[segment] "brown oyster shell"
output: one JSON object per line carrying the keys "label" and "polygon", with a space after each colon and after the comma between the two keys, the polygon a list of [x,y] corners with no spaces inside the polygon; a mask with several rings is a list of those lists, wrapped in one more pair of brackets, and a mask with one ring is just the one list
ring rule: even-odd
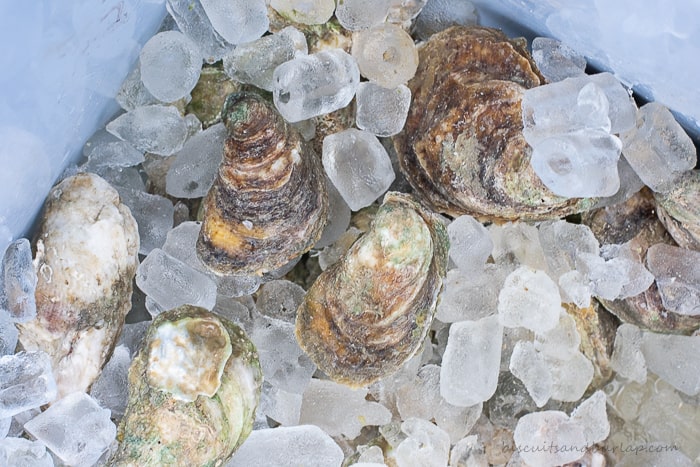
{"label": "brown oyster shell", "polygon": [[53,372],[58,388],[58,398],[76,391],[88,391],[111,354],[131,306],[132,286],[138,263],[139,238],[137,225],[128,207],[121,203],[117,191],[98,175],[83,173],[65,179],[50,190],[34,245],[36,252],[34,265],[38,278],[36,290],[37,317],[31,321],[18,325],[20,343],[25,350],[38,350],[46,352],[51,358]]}
{"label": "brown oyster shell", "polygon": [[396,371],[419,350],[430,328],[446,271],[449,242],[444,224],[438,215],[424,208],[409,195],[390,192],[386,196],[368,232],[358,239],[343,257],[320,275],[308,292],[297,313],[296,334],[299,344],[321,370],[336,382],[356,387],[364,386]]}
{"label": "brown oyster shell", "polygon": [[[629,241],[632,251],[637,255],[642,264],[646,264],[646,252],[650,246],[659,243],[676,244],[656,216],[656,207],[651,190],[645,188],[625,202],[590,212],[585,214],[582,219],[591,229],[601,244],[621,244]],[[700,327],[700,317],[678,314],[665,309],[656,284],[652,283],[647,290],[635,296],[616,300],[598,299],[603,306],[623,321],[654,332],[680,334],[690,334]]]}
{"label": "brown oyster shell", "polygon": [[555,195],[545,187],[530,165],[531,148],[523,138],[521,108],[523,92],[544,82],[527,52],[519,41],[510,40],[499,30],[479,27],[453,27],[434,35],[419,51],[420,62],[416,76],[408,83],[414,99],[404,128],[394,139],[402,171],[418,195],[437,211],[453,216],[470,214],[481,220],[540,220],[558,218],[588,209],[592,206],[592,199],[567,199]]}
{"label": "brown oyster shell", "polygon": [[211,270],[219,274],[260,275],[277,269],[310,249],[320,237],[327,218],[328,204],[324,175],[320,159],[293,128],[287,124],[272,105],[255,93],[237,93],[228,97],[224,106],[223,119],[228,131],[223,161],[214,184],[204,201],[205,212],[197,247],[197,255]]}
{"label": "brown oyster shell", "polygon": [[694,170],[686,173],[671,191],[667,193],[653,193],[657,203],[657,213],[660,220],[680,247],[700,251],[700,170]]}

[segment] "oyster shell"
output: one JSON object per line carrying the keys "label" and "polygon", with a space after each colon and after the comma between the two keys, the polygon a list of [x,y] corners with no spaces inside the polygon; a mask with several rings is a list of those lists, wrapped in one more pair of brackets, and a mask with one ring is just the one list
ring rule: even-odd
{"label": "oyster shell", "polygon": [[309,290],[297,312],[296,335],[300,345],[321,370],[336,382],[357,387],[367,385],[380,378],[395,371],[419,350],[430,328],[446,269],[449,242],[444,224],[437,214],[425,209],[409,195],[390,192],[386,196],[367,233],[358,239],[343,257],[320,275]]}
{"label": "oyster shell", "polygon": [[251,432],[262,383],[262,374],[255,347],[238,326],[201,308],[187,305],[159,314],[148,329],[141,348],[128,371],[129,399],[125,414],[118,427],[119,447],[110,460],[109,465],[121,466],[200,465],[220,465],[233,454]]}
{"label": "oyster shell", "polygon": [[653,193],[657,203],[657,215],[677,243],[680,247],[700,251],[700,170],[688,171],[669,193]]}
{"label": "oyster shell", "polygon": [[96,174],[82,173],[65,179],[54,187],[49,194],[35,241],[36,254],[34,264],[38,279],[36,290],[37,317],[19,326],[19,341],[25,350],[43,350],[50,355],[59,398],[74,391],[87,391],[99,375],[102,367],[111,353],[131,305],[132,285],[138,262],[139,239],[137,225],[128,207],[121,203],[117,191]]}
{"label": "oyster shell", "polygon": [[310,249],[320,237],[327,218],[328,204],[324,175],[320,159],[293,128],[285,122],[272,105],[257,94],[248,92],[229,95],[224,106],[223,119],[228,131],[224,149],[224,158],[216,179],[204,202],[205,213],[197,245],[197,255],[210,269],[219,274],[260,275],[279,268]]}
{"label": "oyster shell", "polygon": [[[674,241],[656,216],[656,205],[649,189],[645,188],[625,202],[590,212],[585,214],[582,219],[591,229],[601,244],[621,244],[629,241],[631,249],[644,265],[648,247],[658,243],[674,245]],[[679,314],[665,310],[655,281],[648,289],[640,294],[623,299],[613,300],[597,299],[601,304],[621,320],[655,332],[679,334],[690,334],[700,327],[700,317]]]}
{"label": "oyster shell", "polygon": [[394,139],[401,169],[418,195],[437,211],[456,217],[463,214],[470,214],[482,220],[540,220],[558,218],[591,208],[593,201],[588,199],[567,199],[555,195],[545,187],[530,165],[531,148],[525,140],[522,131],[521,101],[525,90],[545,82],[521,42],[509,39],[499,30],[480,27],[453,27],[436,34],[419,50],[419,66],[416,75],[408,84],[414,98],[404,128]]}

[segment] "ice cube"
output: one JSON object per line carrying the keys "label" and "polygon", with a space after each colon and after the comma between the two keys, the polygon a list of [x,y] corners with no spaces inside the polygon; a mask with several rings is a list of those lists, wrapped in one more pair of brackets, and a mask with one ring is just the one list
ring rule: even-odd
{"label": "ice cube", "polygon": [[436,318],[445,323],[449,323],[470,320],[477,320],[496,313],[499,293],[508,273],[504,268],[489,264],[483,271],[471,274],[465,274],[457,269],[449,270],[445,279],[443,292],[437,307]]}
{"label": "ice cube", "polygon": [[697,357],[700,353],[700,336],[667,335],[648,332],[643,332],[641,347],[648,369],[680,391],[692,396],[700,393],[700,361]]}
{"label": "ice cube", "polygon": [[321,249],[333,244],[347,231],[351,218],[351,210],[338,190],[328,177],[325,177],[328,194],[328,200],[329,204],[328,217],[321,237],[314,246],[314,249]]}
{"label": "ice cube", "polygon": [[159,100],[168,103],[176,101],[188,95],[196,85],[200,75],[203,58],[197,46],[186,36],[178,31],[165,31],[157,34],[147,41],[143,47],[139,56],[141,78],[147,90]]}
{"label": "ice cube", "polygon": [[257,411],[257,415],[263,415],[271,419],[284,426],[295,426],[299,424],[302,405],[302,395],[288,392],[273,386],[264,381],[260,402]]}
{"label": "ice cube", "polygon": [[118,419],[123,416],[127,404],[128,396],[128,372],[131,362],[131,352],[125,345],[120,345],[115,348],[111,357],[102,370],[99,377],[91,387],[90,394],[101,406],[110,409],[113,417]]}
{"label": "ice cube", "polygon": [[511,356],[509,369],[511,373],[523,383],[527,390],[530,396],[538,407],[544,406],[551,397],[553,384],[551,373],[543,355],[537,352],[533,344],[527,341],[520,341],[516,343]]}
{"label": "ice cube", "polygon": [[610,365],[619,375],[642,384],[646,381],[647,375],[647,369],[643,354],[641,350],[642,336],[642,332],[637,326],[628,323],[624,323],[617,328],[613,351],[610,360]]}
{"label": "ice cube", "polygon": [[106,130],[121,139],[128,142],[137,149],[164,156],[173,154],[181,149],[187,137],[187,125],[176,107],[160,105],[146,105],[134,109],[118,117],[107,124]]}
{"label": "ice cube", "polygon": [[403,84],[393,88],[387,88],[371,82],[361,82],[356,92],[356,124],[359,129],[369,131],[377,136],[384,137],[393,136],[401,131],[406,121],[411,100],[411,90]]}
{"label": "ice cube", "polygon": [[140,66],[135,66],[122,83],[115,98],[119,105],[126,111],[130,111],[142,106],[160,104],[160,101],[153,96],[145,87],[141,79]]}
{"label": "ice cube", "polygon": [[9,417],[29,409],[41,406],[54,400],[57,394],[57,389],[52,370],[50,358],[44,351],[34,351],[26,352],[22,351],[16,354],[0,356],[0,420]]}
{"label": "ice cube", "polygon": [[557,281],[563,274],[576,269],[576,257],[579,252],[583,252],[597,255],[599,251],[599,243],[590,228],[586,225],[570,223],[564,220],[542,223],[539,227],[539,238],[546,259],[548,275]]}
{"label": "ice cube", "polygon": [[281,15],[294,22],[305,24],[321,24],[325,23],[332,17],[336,7],[336,0],[271,0],[269,5]]}
{"label": "ice cube", "polygon": [[547,355],[563,358],[568,355],[571,355],[577,352],[581,342],[581,338],[576,326],[576,322],[566,311],[562,311],[557,324],[554,328],[544,332],[536,333],[535,337],[534,346],[537,351]]}
{"label": "ice cube", "polygon": [[125,141],[121,140],[103,129],[95,133],[85,144],[83,148],[83,155],[89,159],[81,168],[86,171],[98,173],[99,170],[108,167],[129,167],[137,165],[144,161],[144,154]]}
{"label": "ice cube", "polygon": [[502,225],[493,224],[488,228],[493,244],[492,255],[497,264],[507,264],[512,263],[518,265],[526,265],[532,268],[537,269],[545,270],[547,264],[538,234],[537,228],[524,222],[509,222]]}
{"label": "ice cube", "polygon": [[175,21],[179,30],[193,42],[195,43],[203,57],[204,61],[211,64],[222,59],[233,46],[225,41],[214,29],[199,0],[167,0],[166,7],[169,13]]}
{"label": "ice cube", "polygon": [[371,204],[388,189],[395,178],[395,174],[387,152],[375,136],[368,132],[351,128],[341,132],[326,136],[323,141],[323,165],[327,175],[352,210],[356,211]]}
{"label": "ice cube", "polygon": [[471,467],[489,467],[488,459],[484,445],[478,441],[477,435],[471,435],[462,439],[453,446],[450,455],[450,467],[468,466]]}
{"label": "ice cube", "polygon": [[476,8],[472,2],[465,0],[457,2],[450,0],[429,0],[422,9],[415,20],[414,33],[419,39],[426,40],[433,34],[453,26],[468,26],[476,24],[478,17]]}
{"label": "ice cube", "polygon": [[22,438],[9,437],[0,440],[0,465],[4,465],[10,467],[14,466],[21,467],[53,467],[54,463],[44,444],[39,441],[32,441]]}
{"label": "ice cube", "polygon": [[203,8],[214,29],[227,41],[232,44],[239,44],[253,41],[259,38],[268,30],[269,22],[267,15],[267,8],[265,0],[200,0]]}
{"label": "ice cube", "polygon": [[484,266],[492,251],[493,247],[493,242],[488,231],[483,225],[470,215],[463,215],[456,218],[448,225],[447,230],[450,242],[449,255],[462,273],[467,274],[477,273],[483,270]]}
{"label": "ice cube", "polygon": [[25,429],[34,437],[43,443],[66,464],[86,466],[93,465],[116,438],[116,427],[110,419],[110,410],[102,409],[93,398],[83,392],[76,392],[68,395],[53,404],[46,410],[25,424]]}
{"label": "ice cube", "polygon": [[418,64],[418,52],[410,35],[400,27],[389,23],[382,23],[367,30],[355,33],[353,37],[352,55],[356,60],[362,75],[370,81],[386,88],[392,89],[409,81],[415,75]]}
{"label": "ice cube", "polygon": [[287,280],[274,280],[265,284],[260,288],[256,302],[256,308],[260,313],[269,317],[279,319],[291,323],[295,323],[297,309],[303,300],[306,292],[302,287],[297,284]]}
{"label": "ice cube", "polygon": [[273,75],[274,84],[273,99],[275,106],[285,119],[290,122],[297,122],[338,110],[348,105],[354,96],[360,81],[360,74],[358,66],[353,58],[341,49],[328,49],[317,53],[297,57],[282,64],[275,68]]}
{"label": "ice cube", "polygon": [[577,351],[572,354],[557,356],[543,354],[548,367],[552,376],[552,399],[568,402],[573,402],[579,400],[583,395],[593,378],[594,370],[592,363],[579,351]]}
{"label": "ice cube", "polygon": [[[10,243],[5,251],[0,268],[0,313],[4,311],[8,313],[10,319],[15,322],[26,322],[36,317],[36,304],[35,293],[37,281],[37,277],[32,260],[32,255],[30,243],[26,238],[21,238]],[[12,334],[11,329],[8,338]]]}
{"label": "ice cube", "polygon": [[390,4],[390,0],[345,0],[338,2],[335,13],[337,20],[344,28],[353,31],[357,31],[362,29],[366,29],[376,24],[383,22],[387,15]]}
{"label": "ice cube", "polygon": [[563,302],[568,303],[573,303],[580,308],[586,308],[590,306],[590,302],[593,291],[589,279],[577,270],[572,270],[561,275],[559,279],[559,285]]}
{"label": "ice cube", "polygon": [[181,150],[175,155],[166,177],[166,190],[169,195],[179,198],[200,198],[206,195],[214,181],[223,157],[224,142],[227,136],[227,131],[223,123],[219,123],[210,127],[188,139]]}
{"label": "ice cube", "polygon": [[533,269],[527,266],[521,266],[506,277],[504,286],[499,295],[498,304],[499,321],[503,326],[512,327],[523,327],[539,333],[545,332],[555,327],[559,321],[562,308],[558,287],[544,271]]}
{"label": "ice cube", "polygon": [[18,331],[13,321],[5,310],[0,310],[0,357],[6,355],[11,355],[15,353],[18,339]]}
{"label": "ice cube", "polygon": [[541,73],[550,83],[560,81],[566,78],[579,76],[585,74],[585,70],[587,63],[585,57],[558,40],[552,38],[540,37],[536,37],[532,42],[532,57]]}
{"label": "ice cube", "polygon": [[582,457],[586,450],[586,438],[583,430],[579,424],[570,420],[565,413],[558,411],[543,411],[524,415],[519,421],[513,434],[514,440],[523,461],[530,465],[545,466],[553,466],[565,464],[572,462]]}
{"label": "ice cube", "polygon": [[494,315],[475,321],[466,321],[452,324],[443,358],[440,376],[440,392],[444,399],[451,404],[462,407],[471,406],[488,399],[495,393],[499,371],[502,337],[502,328],[498,321],[498,317]]}
{"label": "ice cube", "polygon": [[145,255],[149,254],[153,249],[161,247],[164,243],[168,232],[173,226],[174,207],[171,201],[164,197],[130,189],[119,190],[122,202],[128,206],[138,225],[140,240],[140,246],[139,253]]}
{"label": "ice cube", "polygon": [[606,411],[607,399],[604,391],[598,390],[580,404],[571,414],[571,421],[578,423],[583,429],[586,440],[586,445],[591,446],[606,439],[610,432],[610,426]]}
{"label": "ice cube", "polygon": [[647,252],[646,260],[650,271],[654,276],[665,308],[676,313],[687,315],[700,315],[700,252],[659,243],[650,247]]}
{"label": "ice cube", "polygon": [[442,467],[446,465],[449,457],[450,441],[448,434],[427,420],[416,418],[410,418],[401,423],[401,430],[408,436],[397,447],[394,454],[397,465],[404,467]]}

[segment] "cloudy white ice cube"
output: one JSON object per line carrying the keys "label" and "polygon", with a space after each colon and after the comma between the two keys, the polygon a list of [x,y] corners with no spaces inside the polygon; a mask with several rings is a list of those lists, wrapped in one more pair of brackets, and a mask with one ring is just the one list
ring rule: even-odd
{"label": "cloudy white ice cube", "polygon": [[387,15],[390,4],[390,0],[343,0],[337,4],[335,15],[341,25],[346,29],[352,31],[356,31],[368,28],[376,24],[383,22]]}
{"label": "cloudy white ice cube", "polygon": [[112,355],[101,371],[100,375],[91,388],[90,394],[102,407],[110,409],[112,416],[116,418],[121,418],[124,414],[128,399],[128,372],[131,362],[131,354],[130,349],[123,345],[118,345],[114,350]]}
{"label": "cloudy white ice cube", "polygon": [[381,137],[393,136],[401,131],[407,118],[411,100],[411,91],[406,85],[400,85],[395,88],[387,88],[371,82],[361,82],[358,87],[356,95],[356,124],[359,129],[365,130]]}
{"label": "cloudy white ice cube", "polygon": [[15,350],[18,340],[18,331],[13,321],[5,310],[0,310],[0,356],[15,354]]}
{"label": "cloudy white ice cube", "polygon": [[429,421],[417,418],[410,418],[402,422],[401,426],[401,430],[407,437],[396,447],[394,455],[397,465],[408,467],[441,467],[447,464],[449,456],[450,440],[447,433]]}
{"label": "cloudy white ice cube", "polygon": [[538,407],[544,406],[551,399],[553,385],[552,376],[546,361],[543,355],[537,351],[532,343],[528,341],[519,341],[516,344],[511,355],[509,368],[512,374],[522,382],[530,395]]}
{"label": "cloudy white ice cube", "polygon": [[0,465],[8,466],[27,467],[53,467],[54,463],[52,458],[45,445],[39,441],[32,441],[24,438],[8,437],[0,440]]}
{"label": "cloudy white ice cube", "polygon": [[524,415],[519,421],[515,429],[513,437],[521,457],[528,465],[549,466],[555,466],[570,463],[582,457],[586,449],[586,439],[584,431],[578,423],[572,421],[564,412],[556,411],[543,411]]}
{"label": "cloudy white ice cube", "polygon": [[390,89],[406,83],[415,75],[418,64],[418,52],[410,35],[399,26],[386,23],[382,23],[367,30],[354,33],[351,53],[357,62],[361,74],[371,82]]}
{"label": "cloudy white ice cube", "polygon": [[174,209],[172,202],[165,197],[127,188],[119,190],[122,202],[129,207],[138,225],[138,229],[140,238],[140,243],[139,254],[149,254],[153,249],[162,247],[168,232],[173,227]]}
{"label": "cloudy white ice cube", "polygon": [[16,354],[0,356],[0,420],[19,413],[48,403],[54,400],[57,394],[57,389],[51,365],[50,357],[44,351],[34,351],[26,352],[22,351]]}
{"label": "cloudy white ice cube", "polygon": [[167,0],[166,5],[167,10],[175,21],[179,30],[193,42],[195,43],[204,60],[208,63],[214,63],[222,58],[233,46],[225,41],[221,35],[215,31],[200,1],[198,0]]}
{"label": "cloudy white ice cube", "polygon": [[214,29],[228,42],[236,45],[241,43],[250,42],[259,38],[268,30],[269,22],[267,15],[267,8],[265,0],[200,0],[203,8]]}
{"label": "cloudy white ice cube", "polygon": [[700,252],[659,243],[651,246],[648,250],[646,260],[650,271],[654,276],[665,308],[676,313],[687,315],[700,315]]}
{"label": "cloudy white ice cube", "polygon": [[458,25],[467,26],[476,24],[478,17],[477,11],[473,3],[467,0],[462,0],[458,2],[447,0],[429,0],[421,10],[415,20],[414,33],[417,37],[423,40],[427,40],[430,36],[449,27]]}
{"label": "cloudy white ice cube", "polygon": [[562,42],[552,38],[542,37],[536,37],[532,42],[532,56],[538,68],[549,83],[560,81],[566,78],[579,76],[584,74],[587,63],[585,57],[572,49]]}
{"label": "cloudy white ice cube", "polygon": [[120,116],[108,123],[106,129],[111,133],[121,139],[126,141],[139,150],[163,156],[167,156],[179,151],[182,147],[188,134],[187,125],[177,109],[173,106],[155,105],[146,105],[134,109]]}
{"label": "cloudy white ice cube", "polygon": [[499,295],[498,304],[498,312],[499,322],[505,327],[524,327],[536,332],[545,332],[555,327],[559,321],[561,310],[561,299],[558,287],[544,271],[534,269],[527,266],[522,266],[509,274]]}
{"label": "cloudy white ice cube", "polygon": [[700,336],[690,336],[663,334],[644,332],[642,338],[642,343],[641,347],[648,369],[673,386],[684,393],[692,396],[700,394],[700,361],[697,357],[700,353]]}
{"label": "cloudy white ice cube", "polygon": [[488,231],[483,225],[470,215],[463,215],[454,219],[447,227],[447,231],[450,242],[449,255],[452,260],[464,274],[475,273],[482,271],[493,249],[493,242]]}
{"label": "cloudy white ice cube", "polygon": [[37,276],[34,268],[30,243],[26,238],[21,238],[10,243],[5,251],[0,267],[0,313],[5,311],[13,322],[26,322],[36,317],[36,304],[35,293],[37,281]]}

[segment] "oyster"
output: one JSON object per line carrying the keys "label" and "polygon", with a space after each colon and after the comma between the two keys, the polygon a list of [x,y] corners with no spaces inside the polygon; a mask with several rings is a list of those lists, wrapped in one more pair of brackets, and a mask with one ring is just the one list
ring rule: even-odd
{"label": "oyster", "polygon": [[310,249],[320,237],[327,218],[328,202],[324,175],[320,159],[293,128],[287,124],[271,104],[258,95],[251,93],[237,93],[229,96],[224,104],[223,117],[228,133],[224,149],[224,158],[216,179],[204,202],[205,213],[201,230],[197,243],[197,255],[210,269],[219,274],[260,275],[279,268]]}
{"label": "oyster", "polygon": [[467,213],[481,220],[540,220],[558,218],[591,208],[594,201],[587,199],[567,199],[555,195],[545,187],[530,165],[531,148],[524,139],[521,111],[522,96],[525,90],[540,85],[544,81],[521,42],[508,39],[501,31],[480,27],[453,27],[436,34],[419,50],[419,66],[416,75],[408,84],[414,98],[404,128],[394,139],[401,169],[418,195],[437,211],[456,217]]}
{"label": "oyster", "polygon": [[657,215],[680,247],[700,251],[700,170],[688,171],[669,193],[653,193],[657,203]]}
{"label": "oyster", "polygon": [[36,254],[34,264],[38,279],[36,290],[37,315],[35,319],[19,325],[19,341],[25,350],[42,350],[50,355],[59,398],[74,391],[88,391],[112,351],[131,305],[132,285],[138,262],[139,239],[137,225],[128,207],[121,203],[117,191],[96,174],[84,173],[67,178],[54,187],[49,194],[35,241]]}
{"label": "oyster", "polygon": [[445,226],[437,214],[425,209],[409,195],[390,192],[386,196],[367,233],[358,239],[343,257],[320,275],[309,290],[297,312],[296,335],[300,345],[321,370],[336,382],[357,387],[367,385],[380,378],[395,371],[419,350],[430,328],[446,269],[449,243]]}
{"label": "oyster", "polygon": [[[656,205],[649,189],[645,188],[625,202],[590,212],[583,215],[583,222],[589,226],[601,244],[619,244],[630,242],[631,251],[638,255],[638,259],[644,264],[647,250],[651,246],[658,243],[675,244],[655,214]],[[621,320],[655,332],[681,334],[690,334],[700,327],[700,316],[682,315],[666,310],[663,305],[656,283],[652,283],[648,289],[637,295],[623,299],[613,300],[597,299],[601,304]]]}
{"label": "oyster", "polygon": [[251,432],[262,383],[262,374],[255,347],[240,328],[227,320],[200,308],[185,305],[158,315],[148,329],[141,348],[131,365],[128,375],[129,387],[129,399],[125,414],[119,425],[117,437],[119,444],[108,465],[124,466],[197,465],[220,465],[231,456]]}

